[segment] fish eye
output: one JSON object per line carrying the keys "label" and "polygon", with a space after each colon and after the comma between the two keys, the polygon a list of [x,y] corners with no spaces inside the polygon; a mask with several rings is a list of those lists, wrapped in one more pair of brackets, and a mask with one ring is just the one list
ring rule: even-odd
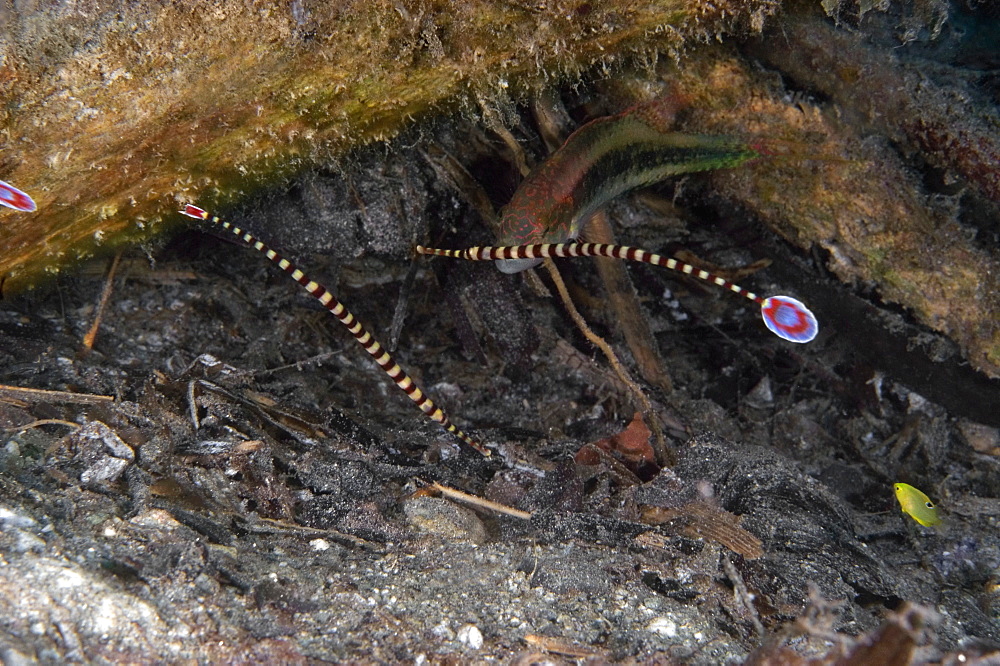
{"label": "fish eye", "polygon": [[929,501],[925,502],[925,504],[926,508],[931,509],[935,508],[935,507],[933,503],[934,502]]}

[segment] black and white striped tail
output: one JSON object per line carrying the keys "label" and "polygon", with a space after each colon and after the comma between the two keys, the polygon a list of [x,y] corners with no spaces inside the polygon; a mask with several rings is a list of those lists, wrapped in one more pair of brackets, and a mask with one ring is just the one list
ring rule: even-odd
{"label": "black and white striped tail", "polygon": [[227,230],[263,254],[278,266],[335,316],[351,333],[357,341],[394,382],[418,407],[423,413],[464,442],[485,456],[491,456],[490,451],[469,436],[451,422],[446,413],[429,398],[372,335],[368,332],[345,306],[325,287],[312,279],[288,260],[249,233],[221,219],[194,205],[187,204],[181,213],[191,218],[208,221]]}
{"label": "black and white striped tail", "polygon": [[532,259],[560,257],[601,256],[646,263],[663,267],[702,279],[742,296],[760,305],[765,324],[772,332],[786,340],[801,343],[812,341],[818,333],[818,324],[812,312],[798,300],[787,296],[776,296],[764,298],[725,279],[678,260],[629,246],[593,243],[551,243],[514,246],[476,247],[459,250],[447,250],[417,246],[416,253],[477,261]]}

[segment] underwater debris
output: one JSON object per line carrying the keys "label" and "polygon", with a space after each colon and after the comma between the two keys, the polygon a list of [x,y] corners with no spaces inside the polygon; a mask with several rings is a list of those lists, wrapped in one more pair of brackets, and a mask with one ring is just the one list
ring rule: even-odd
{"label": "underwater debris", "polygon": [[703,501],[695,501],[676,508],[669,508],[654,506],[644,506],[642,512],[642,522],[654,525],[664,525],[670,530],[693,539],[705,539],[716,542],[749,560],[759,559],[764,553],[762,541],[740,526],[740,517]]}

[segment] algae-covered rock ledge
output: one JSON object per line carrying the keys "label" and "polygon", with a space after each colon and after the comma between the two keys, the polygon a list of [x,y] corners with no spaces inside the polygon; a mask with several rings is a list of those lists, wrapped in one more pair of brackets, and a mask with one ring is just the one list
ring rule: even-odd
{"label": "algae-covered rock ledge", "polygon": [[[879,23],[915,26],[922,14],[848,16],[838,3],[841,20],[857,20],[870,36],[852,36],[823,13],[819,5],[688,0],[662,0],[646,3],[574,2],[231,2],[66,4],[0,10],[0,90],[4,99],[0,177],[33,195],[39,206],[34,214],[2,210],[0,272],[2,294],[15,294],[70,265],[128,244],[147,241],[180,221],[179,205],[190,200],[210,209],[284,183],[311,167],[351,169],[349,151],[433,118],[465,116],[493,128],[514,122],[513,103],[529,100],[543,89],[631,70],[653,75],[666,60],[678,64],[668,75],[691,104],[686,131],[722,132],[743,136],[825,134],[830,140],[821,149],[854,162],[859,168],[803,169],[801,164],[718,181],[724,197],[748,206],[757,219],[803,250],[823,250],[837,279],[862,288],[873,286],[881,299],[905,307],[919,322],[952,338],[975,368],[989,376],[1000,376],[998,259],[912,173],[928,163],[994,209],[1000,172],[997,168],[996,114],[980,105],[954,102],[982,97],[964,68],[923,70],[880,37]],[[797,96],[790,83],[831,98],[818,103]],[[941,30],[940,13],[933,12],[925,31]],[[911,156],[901,161],[889,141]]]}
{"label": "algae-covered rock ledge", "polygon": [[0,177],[31,193],[40,206],[37,214],[5,214],[0,230],[0,269],[6,293],[13,293],[105,247],[147,238],[161,222],[172,220],[179,201],[195,199],[206,204],[231,201],[268,184],[278,183],[307,166],[328,162],[349,148],[389,137],[428,112],[469,107],[477,99],[521,97],[533,89],[599,63],[612,63],[629,54],[672,51],[743,26],[760,26],[774,2],[702,2],[698,0],[662,0],[655,2],[388,2],[242,2],[219,0],[201,3],[48,3],[44,7],[0,9],[0,93],[4,98]]}

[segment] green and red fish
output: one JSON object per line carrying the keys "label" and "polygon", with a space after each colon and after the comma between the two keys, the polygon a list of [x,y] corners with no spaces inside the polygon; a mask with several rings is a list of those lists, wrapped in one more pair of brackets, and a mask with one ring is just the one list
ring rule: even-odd
{"label": "green and red fish", "polygon": [[[662,98],[631,108],[619,114],[594,120],[577,129],[559,149],[527,176],[502,212],[497,247],[475,249],[494,251],[496,264],[503,273],[515,273],[539,265],[542,256],[559,256],[553,248],[577,248],[575,256],[581,256],[580,245],[566,242],[578,237],[590,216],[615,197],[676,175],[738,166],[770,153],[766,148],[730,137],[668,132],[674,110],[674,99]],[[677,261],[632,248],[603,245],[602,255],[649,262],[694,275],[729,289],[759,303],[766,327],[780,337],[793,342],[810,342],[818,334],[818,325],[812,312],[801,302],[788,296],[760,297],[726,280]],[[551,248],[552,255],[541,252],[515,252],[511,246]]]}
{"label": "green and red fish", "polygon": [[[615,197],[676,175],[738,166],[761,156],[761,152],[750,144],[730,137],[679,133],[666,131],[673,113],[668,100],[661,99],[633,107],[616,115],[595,119],[576,130],[559,149],[527,176],[502,212],[497,246],[509,246],[544,243],[562,243],[579,237],[583,226],[591,215]],[[515,273],[536,266],[541,260],[497,260],[498,269],[506,273]]]}

